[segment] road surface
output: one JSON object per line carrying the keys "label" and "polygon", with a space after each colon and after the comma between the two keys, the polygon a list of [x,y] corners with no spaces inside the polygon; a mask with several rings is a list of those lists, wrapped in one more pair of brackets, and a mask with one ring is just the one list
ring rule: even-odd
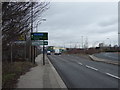
{"label": "road surface", "polygon": [[95,54],[93,55],[99,58],[108,59],[109,60],[118,61],[119,59],[117,58],[120,58],[120,54],[116,53],[108,52],[109,53],[104,52],[103,54],[103,52],[101,53]]}
{"label": "road surface", "polygon": [[48,56],[50,60],[54,66],[65,83],[68,88],[118,88],[118,81],[120,78],[118,76],[118,66],[115,65],[107,64],[99,62],[92,61],[86,58],[80,57],[81,56],[67,55],[48,55]]}

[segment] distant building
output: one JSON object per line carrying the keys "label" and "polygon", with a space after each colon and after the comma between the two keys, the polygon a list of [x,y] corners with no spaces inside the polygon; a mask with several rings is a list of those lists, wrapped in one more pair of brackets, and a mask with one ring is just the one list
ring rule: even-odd
{"label": "distant building", "polygon": [[104,43],[99,43],[99,47],[102,48],[105,46]]}
{"label": "distant building", "polygon": [[118,47],[118,45],[114,45],[114,47]]}

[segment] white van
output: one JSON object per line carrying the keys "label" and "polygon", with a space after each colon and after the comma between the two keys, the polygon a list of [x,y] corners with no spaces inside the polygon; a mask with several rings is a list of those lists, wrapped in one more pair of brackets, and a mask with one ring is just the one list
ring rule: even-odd
{"label": "white van", "polygon": [[51,52],[49,51],[47,51],[47,55],[51,55]]}
{"label": "white van", "polygon": [[55,49],[55,53],[53,54],[57,55],[60,55],[60,50],[59,49]]}

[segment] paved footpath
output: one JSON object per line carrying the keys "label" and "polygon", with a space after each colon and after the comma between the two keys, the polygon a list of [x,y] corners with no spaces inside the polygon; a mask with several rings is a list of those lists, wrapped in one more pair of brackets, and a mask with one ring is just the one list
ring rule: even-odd
{"label": "paved footpath", "polygon": [[17,87],[18,88],[67,88],[66,86],[58,74],[53,66],[48,59],[46,55],[45,58],[45,63],[47,64],[43,65],[42,58],[42,53],[40,56],[39,54],[36,58],[35,62],[39,65],[33,68],[28,72],[24,75],[21,76],[18,82]]}

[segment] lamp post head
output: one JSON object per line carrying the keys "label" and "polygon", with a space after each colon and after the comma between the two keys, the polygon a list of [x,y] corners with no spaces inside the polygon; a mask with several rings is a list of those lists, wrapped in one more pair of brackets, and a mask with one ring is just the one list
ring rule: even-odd
{"label": "lamp post head", "polygon": [[43,17],[42,21],[46,21],[45,17],[44,19]]}

